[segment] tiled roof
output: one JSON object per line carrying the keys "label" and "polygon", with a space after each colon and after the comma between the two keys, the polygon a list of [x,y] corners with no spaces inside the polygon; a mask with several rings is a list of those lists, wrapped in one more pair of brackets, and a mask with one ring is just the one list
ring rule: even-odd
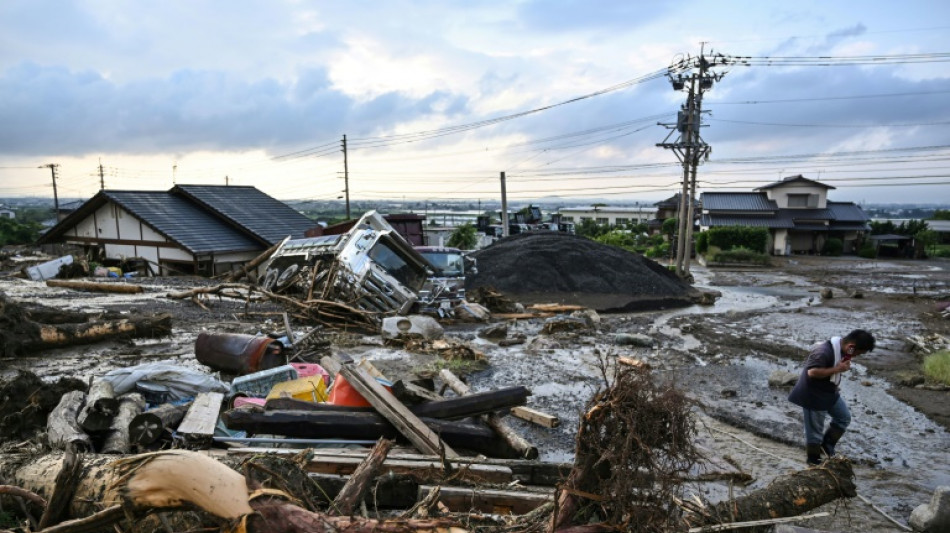
{"label": "tiled roof", "polygon": [[261,246],[248,236],[243,234],[194,203],[165,191],[158,192],[146,191],[103,191],[102,194],[132,213],[159,232],[194,253],[257,250]]}
{"label": "tiled roof", "polygon": [[793,221],[786,219],[771,216],[739,215],[731,215],[703,214],[700,221],[700,225],[706,227],[734,226],[763,227],[776,229],[787,228],[791,229],[795,227]]}
{"label": "tiled roof", "polygon": [[755,189],[756,191],[774,188],[792,184],[803,185],[816,186],[828,189],[835,189],[835,187],[813,180],[804,177],[800,175],[784,177],[781,181],[775,182]]}
{"label": "tiled roof", "polygon": [[810,221],[821,220],[834,220],[834,213],[830,209],[811,208],[783,208],[778,211],[777,216],[781,218],[786,218],[795,221],[806,220]]}
{"label": "tiled roof", "polygon": [[268,244],[274,244],[289,236],[293,238],[303,238],[305,231],[315,226],[315,222],[287,205],[251,186],[176,185],[170,192],[174,194],[180,194],[198,203]]}
{"label": "tiled roof", "polygon": [[778,209],[777,204],[772,200],[768,199],[764,193],[709,193],[705,192],[701,194],[701,201],[704,211],[742,211],[773,212]]}
{"label": "tiled roof", "polygon": [[869,218],[862,208],[852,202],[832,202],[830,201],[826,203],[828,208],[833,214],[834,220],[838,221],[863,222],[869,221]]}

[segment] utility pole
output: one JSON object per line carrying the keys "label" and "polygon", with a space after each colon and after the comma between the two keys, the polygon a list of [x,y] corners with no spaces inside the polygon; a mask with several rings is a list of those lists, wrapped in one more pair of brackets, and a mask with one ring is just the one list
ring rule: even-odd
{"label": "utility pole", "polygon": [[502,212],[501,216],[502,232],[503,237],[509,237],[508,209],[506,191],[506,175],[504,171],[500,172],[501,194],[501,208]]}
{"label": "utility pole", "polygon": [[351,219],[350,199],[348,181],[348,164],[347,141],[345,133],[342,139],[342,149],[344,157],[344,163],[345,201],[346,215],[347,221]]}
{"label": "utility pole", "polygon": [[173,185],[176,185],[177,164],[177,162],[176,161],[173,165],[172,170],[173,171],[172,175],[173,181]]}
{"label": "utility pole", "polygon": [[59,164],[46,164],[48,165],[43,165],[37,168],[50,168],[52,175],[52,183],[54,199],[54,205],[55,215],[57,222],[59,219],[59,208],[57,188],[56,180],[57,176],[57,169],[59,166]]}
{"label": "utility pole", "polygon": [[225,183],[226,187],[229,186],[229,177],[227,174],[225,177]]}
{"label": "utility pole", "polygon": [[104,172],[103,167],[101,163],[101,158],[100,158],[98,167],[100,180],[100,190],[104,190]]}
{"label": "utility pole", "polygon": [[[660,124],[672,129],[664,141],[656,145],[672,150],[683,166],[683,178],[681,195],[678,212],[678,227],[676,249],[676,272],[682,279],[691,279],[689,270],[691,253],[690,246],[692,239],[694,212],[696,197],[697,168],[701,160],[707,158],[711,148],[705,143],[700,135],[702,108],[702,98],[705,91],[711,89],[715,81],[719,81],[724,74],[710,73],[711,67],[734,64],[738,61],[721,54],[714,54],[710,57],[706,57],[703,44],[699,57],[686,57],[670,66],[667,75],[674,89],[678,91],[685,90],[688,84],[687,102],[681,107],[676,124]],[[674,133],[680,133],[676,142],[669,142]]]}

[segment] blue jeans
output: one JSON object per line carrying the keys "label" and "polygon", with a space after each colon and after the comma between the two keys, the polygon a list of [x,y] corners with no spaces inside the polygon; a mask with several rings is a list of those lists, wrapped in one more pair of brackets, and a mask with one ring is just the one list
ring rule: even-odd
{"label": "blue jeans", "polygon": [[844,400],[839,396],[833,406],[827,411],[811,410],[803,407],[804,417],[804,424],[806,444],[821,445],[825,431],[824,426],[826,414],[831,416],[831,425],[836,426],[843,431],[848,427],[851,421],[851,414]]}

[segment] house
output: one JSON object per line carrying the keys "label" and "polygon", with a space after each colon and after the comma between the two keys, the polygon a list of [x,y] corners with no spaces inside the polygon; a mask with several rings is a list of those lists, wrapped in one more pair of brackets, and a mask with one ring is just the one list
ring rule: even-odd
{"label": "house", "polygon": [[756,189],[752,192],[726,193],[701,193],[702,213],[699,226],[704,230],[719,226],[751,226],[768,228],[770,235],[770,249],[774,255],[787,255],[797,253],[820,253],[827,239],[836,238],[842,240],[844,253],[856,252],[866,235],[870,231],[869,218],[861,207],[851,202],[835,202],[827,200],[828,192],[834,187],[797,175]]}
{"label": "house", "polygon": [[232,270],[253,259],[266,249],[288,237],[300,238],[314,224],[310,219],[283,203],[250,186],[178,185],[167,191],[136,191],[102,190],[45,233],[39,240],[39,244],[61,242],[84,246],[88,256],[104,260],[142,259],[153,273],[164,274],[171,272],[212,275]]}
{"label": "house", "polygon": [[559,208],[560,221],[578,224],[586,220],[592,220],[599,225],[621,225],[646,223],[656,215],[657,210],[651,207],[643,206],[628,207],[593,206],[589,207],[581,207]]}
{"label": "house", "polygon": [[0,206],[0,218],[4,218],[15,219],[16,214],[13,210]]}

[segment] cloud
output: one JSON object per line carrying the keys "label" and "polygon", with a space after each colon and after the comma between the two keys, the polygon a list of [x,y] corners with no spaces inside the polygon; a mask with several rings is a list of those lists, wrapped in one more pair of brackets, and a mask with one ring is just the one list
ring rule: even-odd
{"label": "cloud", "polygon": [[519,17],[527,28],[541,31],[559,32],[595,29],[601,31],[608,29],[630,31],[634,27],[643,25],[674,10],[674,4],[669,2],[633,2],[626,0],[606,0],[594,2],[587,0],[532,0],[520,5]]}

